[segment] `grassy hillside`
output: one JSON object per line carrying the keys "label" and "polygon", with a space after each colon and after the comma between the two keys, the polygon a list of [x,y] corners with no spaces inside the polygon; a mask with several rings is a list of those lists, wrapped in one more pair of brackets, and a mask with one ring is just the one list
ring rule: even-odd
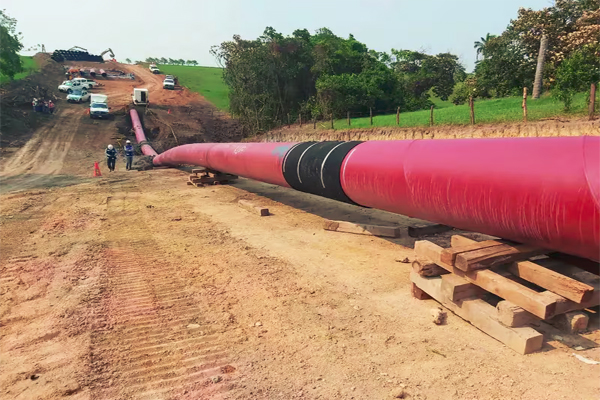
{"label": "grassy hillside", "polygon": [[228,111],[229,106],[228,89],[222,79],[222,69],[214,67],[201,67],[187,66],[165,65],[159,65],[159,69],[165,74],[177,76],[180,84],[195,92],[199,93],[218,108],[222,110]]}
{"label": "grassy hillside", "polygon": [[[521,106],[522,102],[522,97],[499,98],[501,99],[476,100],[474,106],[476,123],[499,123],[517,121],[522,121],[523,115]],[[563,104],[549,95],[537,100],[528,99],[528,120],[530,121],[563,115],[582,115],[587,111],[586,96],[583,92],[575,96],[572,105],[572,111],[567,114],[563,111]],[[451,103],[433,99],[435,104],[434,115],[434,125],[470,124],[470,114],[468,105],[462,105],[456,106]],[[400,127],[429,126],[430,110],[420,110],[400,114]],[[396,114],[388,115],[374,116],[373,126],[396,126]],[[350,128],[366,128],[371,127],[369,117],[352,119]],[[335,129],[348,129],[346,118],[334,121]],[[330,123],[321,123],[322,128],[330,128]]]}
{"label": "grassy hillside", "polygon": [[[16,80],[21,79],[39,70],[39,67],[35,61],[32,56],[20,56],[21,60],[22,60],[23,72],[16,74],[14,78]],[[9,77],[4,75],[0,74],[0,84],[2,84],[9,81]]]}

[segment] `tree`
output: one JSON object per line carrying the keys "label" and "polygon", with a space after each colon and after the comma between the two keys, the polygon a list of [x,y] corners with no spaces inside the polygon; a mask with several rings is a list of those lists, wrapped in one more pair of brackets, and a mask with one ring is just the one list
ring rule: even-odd
{"label": "tree", "polygon": [[486,46],[490,39],[497,37],[498,36],[487,33],[485,37],[481,37],[479,41],[475,41],[474,43],[474,47],[476,50],[476,60],[480,60],[479,59],[480,54],[483,58],[485,58],[486,48]]}
{"label": "tree", "polygon": [[23,70],[21,60],[18,53],[23,47],[21,40],[21,34],[16,32],[16,19],[9,17],[4,10],[0,10],[0,73],[8,77],[12,80],[17,73]]}
{"label": "tree", "polygon": [[168,60],[164,57],[160,57],[162,58],[158,59],[159,63],[162,64],[167,64],[168,62]]}
{"label": "tree", "polygon": [[126,58],[125,61],[126,63],[131,64],[132,61],[130,60],[132,59]]}
{"label": "tree", "polygon": [[542,83],[543,73],[545,62],[545,57],[548,45],[548,41],[547,37],[544,33],[540,40],[540,45],[534,81],[532,96],[533,99],[539,99],[542,91]]}
{"label": "tree", "polygon": [[596,43],[586,45],[574,52],[566,59],[561,64],[557,69],[553,93],[557,98],[563,102],[565,110],[570,110],[572,99],[575,93],[587,91],[589,97],[589,91],[591,84],[600,81],[600,70],[598,60],[600,57],[600,44]]}

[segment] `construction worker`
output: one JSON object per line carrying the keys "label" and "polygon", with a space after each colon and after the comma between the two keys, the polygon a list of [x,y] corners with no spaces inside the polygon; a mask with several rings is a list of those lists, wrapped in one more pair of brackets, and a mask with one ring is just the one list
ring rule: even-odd
{"label": "construction worker", "polygon": [[126,143],[125,147],[126,165],[126,170],[131,170],[134,154],[134,149],[132,145],[130,140],[127,140]]}
{"label": "construction worker", "polygon": [[33,98],[32,104],[33,108],[33,111],[36,112],[37,110],[37,104],[38,100],[37,98]]}
{"label": "construction worker", "polygon": [[54,113],[55,105],[52,100],[49,100],[48,105],[48,109],[50,114],[53,114]]}
{"label": "construction worker", "polygon": [[114,148],[112,144],[109,144],[106,149],[105,152],[107,159],[107,165],[109,169],[111,172],[115,170],[115,166],[116,162],[117,152]]}

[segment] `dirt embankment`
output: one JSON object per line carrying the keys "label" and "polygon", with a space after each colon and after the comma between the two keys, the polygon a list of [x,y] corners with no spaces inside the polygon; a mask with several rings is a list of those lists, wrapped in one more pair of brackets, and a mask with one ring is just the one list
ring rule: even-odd
{"label": "dirt embankment", "polygon": [[395,140],[430,139],[481,138],[522,137],[581,136],[585,135],[600,136],[600,120],[591,121],[577,120],[569,121],[553,120],[525,123],[478,125],[400,128],[391,127],[385,128],[335,130],[315,130],[310,126],[301,127],[295,126],[274,130],[245,140],[250,142],[263,141],[271,142],[304,141],[315,140],[319,141],[334,140]]}
{"label": "dirt embankment", "polygon": [[31,75],[23,79],[10,82],[2,86],[0,90],[2,117],[0,123],[0,147],[23,145],[29,138],[34,130],[42,126],[50,120],[49,114],[32,113],[32,101],[34,97],[53,100],[58,110],[63,102],[63,97],[57,88],[64,79],[63,67],[51,59],[49,55],[44,53],[39,53],[34,57],[40,68],[40,72]]}

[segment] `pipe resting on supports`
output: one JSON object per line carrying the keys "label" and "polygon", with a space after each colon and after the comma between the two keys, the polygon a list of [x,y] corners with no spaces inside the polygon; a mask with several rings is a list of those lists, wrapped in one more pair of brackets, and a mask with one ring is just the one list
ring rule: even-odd
{"label": "pipe resting on supports", "polygon": [[155,166],[196,165],[366,207],[374,208],[494,236],[599,261],[600,257],[600,137],[583,136],[578,137],[429,140],[277,143],[213,143],[181,145],[156,156],[153,161]]}

